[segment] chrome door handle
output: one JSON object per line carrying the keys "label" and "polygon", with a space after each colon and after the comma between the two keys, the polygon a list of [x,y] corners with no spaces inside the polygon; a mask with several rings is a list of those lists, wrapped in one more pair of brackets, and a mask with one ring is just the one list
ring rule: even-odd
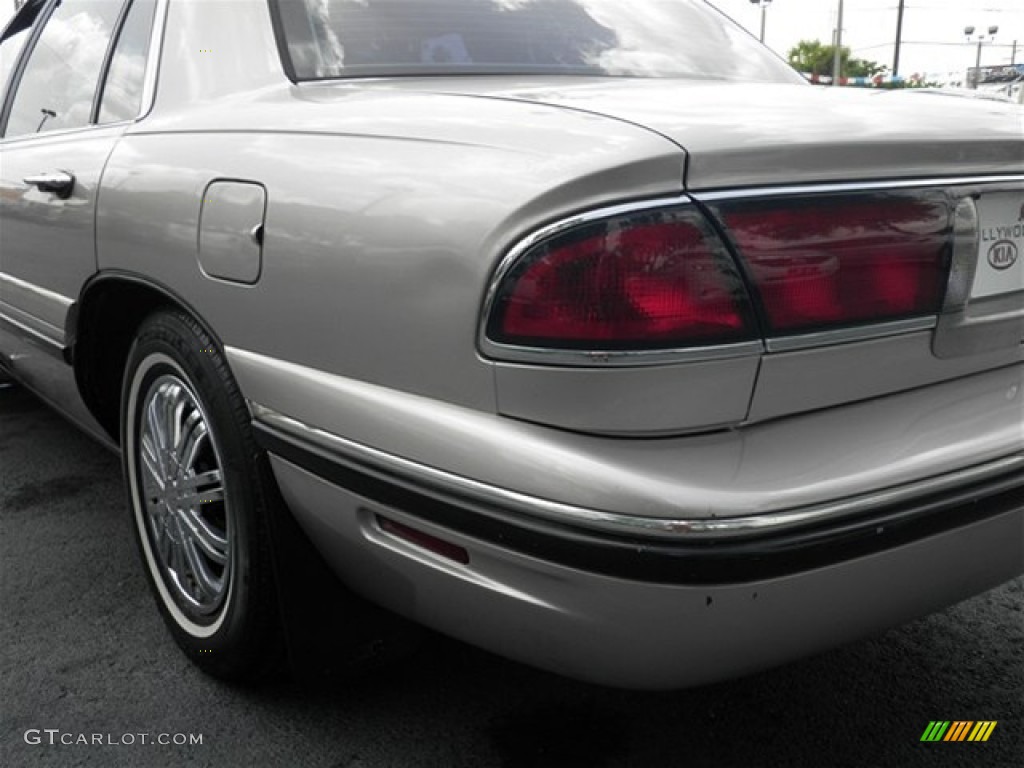
{"label": "chrome door handle", "polygon": [[74,175],[65,171],[53,171],[23,178],[24,183],[37,187],[40,191],[52,193],[61,199],[67,199],[71,196],[75,183]]}

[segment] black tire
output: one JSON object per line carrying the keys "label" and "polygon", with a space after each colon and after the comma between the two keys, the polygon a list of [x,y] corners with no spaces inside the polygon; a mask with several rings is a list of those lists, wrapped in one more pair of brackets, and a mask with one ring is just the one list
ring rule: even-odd
{"label": "black tire", "polygon": [[253,439],[246,406],[218,346],[193,318],[178,311],[159,311],[141,324],[127,358],[121,398],[121,446],[136,540],[148,580],[161,613],[178,645],[196,665],[218,678],[250,683],[280,670],[284,655],[269,536],[269,505],[277,503],[277,493],[266,458]]}

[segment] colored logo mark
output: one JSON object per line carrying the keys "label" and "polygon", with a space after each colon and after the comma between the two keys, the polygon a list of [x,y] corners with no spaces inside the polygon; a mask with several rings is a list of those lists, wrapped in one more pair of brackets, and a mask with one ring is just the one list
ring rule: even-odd
{"label": "colored logo mark", "polygon": [[997,721],[930,721],[919,741],[926,742],[936,742],[940,741],[955,742],[962,742],[966,741],[979,742],[988,741],[997,724]]}

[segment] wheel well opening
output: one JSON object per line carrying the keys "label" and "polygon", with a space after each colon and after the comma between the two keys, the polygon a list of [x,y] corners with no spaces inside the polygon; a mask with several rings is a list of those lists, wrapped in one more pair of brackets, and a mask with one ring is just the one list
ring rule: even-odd
{"label": "wheel well opening", "polygon": [[175,305],[170,298],[154,288],[133,282],[111,279],[96,284],[87,291],[80,302],[73,348],[73,359],[76,381],[83,400],[101,426],[116,443],[120,441],[120,402],[122,381],[128,354],[137,331],[144,319],[156,309]]}

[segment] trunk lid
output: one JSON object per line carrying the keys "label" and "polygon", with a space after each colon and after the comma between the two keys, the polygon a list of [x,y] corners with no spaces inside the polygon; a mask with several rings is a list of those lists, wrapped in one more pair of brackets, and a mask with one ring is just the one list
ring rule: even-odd
{"label": "trunk lid", "polygon": [[691,191],[797,183],[1022,173],[1024,169],[1024,109],[1010,103],[957,98],[937,93],[818,87],[798,85],[730,83],[720,81],[552,78],[536,84],[505,78],[468,78],[432,87],[464,95],[527,101],[607,116],[653,130],[687,150],[690,158],[686,184]]}

